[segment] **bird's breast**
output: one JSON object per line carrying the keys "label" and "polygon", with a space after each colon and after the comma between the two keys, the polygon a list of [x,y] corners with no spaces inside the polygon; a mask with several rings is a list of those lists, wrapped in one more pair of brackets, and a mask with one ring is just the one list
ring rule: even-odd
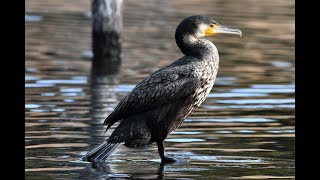
{"label": "bird's breast", "polygon": [[199,107],[206,98],[210,92],[214,84],[218,70],[219,66],[219,58],[218,54],[213,54],[212,57],[207,57],[209,58],[200,62],[199,63],[197,67],[198,67],[195,71],[194,77],[198,78],[200,81],[200,85],[195,92],[193,96],[195,100],[195,102],[194,106]]}

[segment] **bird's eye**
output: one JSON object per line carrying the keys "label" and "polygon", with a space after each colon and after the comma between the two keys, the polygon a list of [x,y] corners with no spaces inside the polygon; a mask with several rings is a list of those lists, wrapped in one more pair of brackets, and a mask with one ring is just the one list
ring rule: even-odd
{"label": "bird's eye", "polygon": [[210,27],[213,28],[214,26],[214,24],[210,24]]}

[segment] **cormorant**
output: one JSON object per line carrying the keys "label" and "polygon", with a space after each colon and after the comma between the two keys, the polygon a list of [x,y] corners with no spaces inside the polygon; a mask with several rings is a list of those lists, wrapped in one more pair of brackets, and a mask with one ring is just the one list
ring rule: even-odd
{"label": "cormorant", "polygon": [[121,121],[107,140],[86,154],[81,160],[96,162],[101,161],[105,161],[112,151],[122,144],[128,147],[133,148],[150,144],[156,141],[158,150],[162,163],[174,162],[174,159],[165,155],[164,141],[168,134],[175,130],[193,110],[201,105],[211,90],[217,75],[219,64],[219,57],[217,49],[211,41],[202,38],[208,36],[212,36],[219,33],[242,35],[241,30],[228,28],[221,25],[212,18],[198,15],[188,17],[179,24],[176,30],[175,37],[177,44],[184,56],[171,64],[161,68],[150,75],[143,80],[117,105],[115,109],[105,120],[103,124],[107,126],[106,132],[116,121]]}

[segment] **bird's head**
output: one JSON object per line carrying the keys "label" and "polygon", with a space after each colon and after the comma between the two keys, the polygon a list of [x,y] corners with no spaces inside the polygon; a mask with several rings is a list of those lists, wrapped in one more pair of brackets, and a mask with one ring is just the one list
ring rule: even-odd
{"label": "bird's head", "polygon": [[200,38],[209,36],[213,36],[217,34],[232,34],[242,36],[242,32],[238,29],[229,28],[221,25],[216,21],[213,18],[199,15],[195,15],[197,16],[191,16],[187,18],[184,19],[178,26],[176,32],[176,36],[178,35],[179,37],[179,33],[183,33],[183,35],[192,35],[196,38]]}

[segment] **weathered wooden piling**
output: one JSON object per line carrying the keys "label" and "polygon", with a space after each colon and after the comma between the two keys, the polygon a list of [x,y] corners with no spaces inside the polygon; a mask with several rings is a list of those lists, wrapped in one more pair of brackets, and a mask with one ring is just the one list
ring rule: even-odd
{"label": "weathered wooden piling", "polygon": [[113,74],[118,72],[121,65],[121,48],[122,38],[121,34],[123,25],[122,18],[123,0],[92,0],[92,48],[93,52],[92,69],[92,73],[98,75],[109,74]]}

